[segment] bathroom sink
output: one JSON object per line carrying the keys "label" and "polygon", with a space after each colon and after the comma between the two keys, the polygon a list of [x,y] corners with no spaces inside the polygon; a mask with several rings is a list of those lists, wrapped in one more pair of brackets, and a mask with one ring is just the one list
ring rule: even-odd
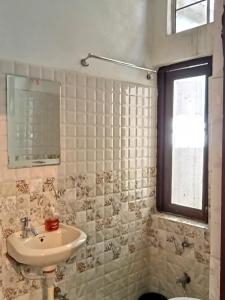
{"label": "bathroom sink", "polygon": [[177,297],[175,298],[171,298],[168,300],[201,300],[196,298],[182,297]]}
{"label": "bathroom sink", "polygon": [[45,227],[43,226],[36,228],[39,234],[35,236],[31,236],[27,238],[22,238],[21,236],[22,232],[17,232],[10,235],[7,239],[7,251],[9,256],[10,256],[18,262],[24,264],[34,266],[44,267],[48,266],[55,265],[68,259],[72,256],[74,256],[79,247],[85,243],[87,237],[85,233],[78,228],[66,225],[60,223],[59,230],[49,232],[45,231]]}

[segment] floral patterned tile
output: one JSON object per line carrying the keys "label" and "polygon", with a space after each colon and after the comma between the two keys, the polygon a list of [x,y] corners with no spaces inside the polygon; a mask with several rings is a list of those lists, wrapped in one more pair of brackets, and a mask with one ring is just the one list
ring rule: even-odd
{"label": "floral patterned tile", "polygon": [[[116,299],[136,299],[150,288],[170,294],[177,290],[172,277],[169,281],[163,271],[165,266],[170,267],[173,272],[179,270],[179,266],[186,267],[189,258],[193,264],[193,273],[196,283],[189,292],[203,295],[199,282],[205,287],[206,276],[200,277],[208,271],[210,247],[208,231],[194,228],[193,224],[181,224],[176,220],[163,220],[155,216],[156,180],[156,163],[155,136],[149,141],[146,134],[150,125],[149,120],[155,108],[153,88],[146,88],[138,85],[83,76],[74,72],[43,70],[62,82],[62,127],[62,162],[60,167],[53,167],[28,169],[16,172],[12,179],[0,183],[0,201],[2,249],[2,292],[4,300],[11,300],[23,295],[32,298],[32,292],[43,288],[41,282],[24,280],[5,256],[6,250],[5,238],[21,228],[20,217],[28,214],[34,226],[41,225],[54,207],[59,214],[60,221],[70,225],[76,225],[87,233],[87,242],[69,262],[60,265],[57,271],[57,282],[60,286],[62,299],[73,299],[86,300],[91,298],[111,300]],[[82,161],[67,161],[68,140],[82,152]],[[22,66],[27,70],[41,74],[40,67]],[[82,97],[82,102],[78,99],[70,101],[67,94]],[[183,249],[182,242],[191,242],[191,249]],[[96,113],[97,108],[101,111],[112,111],[112,114]],[[94,125],[85,122],[99,122],[95,133]],[[112,156],[113,160],[103,160],[106,155]],[[88,136],[93,133],[100,136],[96,137]],[[98,159],[94,159],[98,148]],[[72,110],[67,108],[73,103]],[[110,150],[113,144],[115,152]],[[89,151],[86,145],[94,150]],[[75,119],[77,125],[73,125]]]}

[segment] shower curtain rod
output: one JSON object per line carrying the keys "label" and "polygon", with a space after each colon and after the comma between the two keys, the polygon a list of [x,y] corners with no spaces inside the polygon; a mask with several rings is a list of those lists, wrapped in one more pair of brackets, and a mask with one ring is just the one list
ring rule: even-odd
{"label": "shower curtain rod", "polygon": [[146,71],[147,73],[147,79],[149,80],[151,79],[151,75],[152,73],[156,73],[156,70],[149,68],[138,66],[134,64],[128,63],[123,61],[115,60],[117,59],[108,58],[103,56],[99,56],[92,53],[89,53],[86,58],[81,59],[81,65],[88,68],[89,64],[87,61],[88,59],[93,58],[109,62],[116,64],[121,65],[128,67],[134,68],[139,70]]}

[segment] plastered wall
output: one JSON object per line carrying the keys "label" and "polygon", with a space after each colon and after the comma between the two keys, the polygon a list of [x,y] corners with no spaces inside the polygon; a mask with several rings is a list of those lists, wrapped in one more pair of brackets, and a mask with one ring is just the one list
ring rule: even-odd
{"label": "plastered wall", "polygon": [[49,67],[55,67],[72,69],[94,75],[117,79],[129,80],[148,84],[145,74],[122,67],[102,62],[96,61],[91,62],[90,67],[86,69],[80,66],[80,59],[84,57],[90,52],[100,55],[111,57],[120,60],[142,65],[146,56],[150,52],[147,47],[148,29],[148,23],[151,1],[145,0],[125,0],[121,1],[117,0],[112,1],[104,0],[69,0],[65,1],[55,0],[54,4],[48,0],[32,1],[23,0],[16,2],[12,0],[7,1],[1,0],[0,3],[1,8],[0,13],[0,57],[7,59],[15,59],[23,62],[36,64]]}
{"label": "plastered wall", "polygon": [[[156,66],[161,66],[171,64],[177,62],[199,57],[210,55],[212,55],[213,51],[214,35],[214,24],[210,24],[175,34],[167,34],[167,1],[163,0],[151,0],[151,5],[150,16],[151,21],[149,24],[149,32],[148,45],[151,50],[148,62]],[[217,6],[219,4],[215,1]]]}

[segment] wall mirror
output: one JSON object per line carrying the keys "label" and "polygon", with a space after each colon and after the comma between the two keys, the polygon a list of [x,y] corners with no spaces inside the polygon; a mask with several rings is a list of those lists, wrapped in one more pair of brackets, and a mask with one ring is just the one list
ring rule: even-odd
{"label": "wall mirror", "polygon": [[18,168],[45,165],[54,165],[60,163],[60,92],[61,88],[58,82],[37,79],[20,76],[11,75],[7,75],[7,118],[8,140],[8,168]]}

